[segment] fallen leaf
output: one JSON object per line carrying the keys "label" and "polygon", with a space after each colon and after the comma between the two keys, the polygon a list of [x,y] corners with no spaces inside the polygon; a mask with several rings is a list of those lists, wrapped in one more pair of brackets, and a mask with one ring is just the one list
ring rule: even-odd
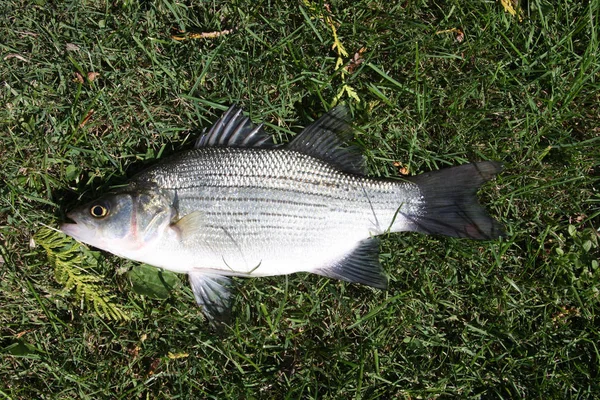
{"label": "fallen leaf", "polygon": [[408,167],[404,166],[399,162],[394,162],[393,165],[398,168],[399,173],[402,175],[409,175],[410,173]]}
{"label": "fallen leaf", "polygon": [[138,354],[139,356],[139,351],[142,349],[137,345],[133,346],[135,347],[129,349],[128,351],[130,355],[134,358],[137,358]]}
{"label": "fallen leaf", "polygon": [[437,31],[436,34],[437,35],[445,33],[454,33],[455,35],[455,40],[460,43],[464,41],[465,35],[463,31],[459,28],[453,28],[449,29],[440,31]]}
{"label": "fallen leaf", "polygon": [[84,127],[93,115],[95,111],[92,109],[90,109],[82,121],[79,125],[79,129],[80,128]]}
{"label": "fallen leaf", "polygon": [[20,332],[15,335],[16,338],[19,339],[26,334],[33,331],[34,330],[27,330]]}
{"label": "fallen leaf", "polygon": [[19,36],[23,38],[24,37],[29,36],[38,37],[39,35],[39,34],[31,32],[26,31],[24,32],[19,32]]}
{"label": "fallen leaf", "polygon": [[554,314],[552,321],[555,323],[559,322],[566,323],[566,318],[573,316],[577,317],[580,316],[580,312],[577,308],[571,307],[561,306],[562,311]]}
{"label": "fallen leaf", "polygon": [[88,78],[89,82],[93,82],[96,78],[100,76],[101,75],[97,72],[88,72],[87,75],[87,80]]}
{"label": "fallen leaf", "polygon": [[25,62],[29,62],[29,60],[22,56],[18,54],[9,54],[4,57],[4,60],[7,60],[12,58],[16,58],[20,60]]}
{"label": "fallen leaf", "polygon": [[171,35],[171,38],[175,40],[180,41],[191,39],[211,39],[215,38],[232,33],[235,30],[231,29],[226,30],[209,32],[203,32],[199,33],[178,31],[179,33]]}
{"label": "fallen leaf", "polygon": [[366,51],[366,49],[367,48],[363,47],[357,51],[354,55],[349,64],[345,67],[347,72],[351,74],[353,73],[356,68],[357,67],[365,61],[362,57],[362,56]]}
{"label": "fallen leaf", "polygon": [[168,358],[171,359],[175,359],[186,358],[190,355],[187,353],[175,353],[169,352],[168,354]]}
{"label": "fallen leaf", "polygon": [[154,359],[149,368],[148,375],[148,376],[152,376],[155,372],[158,367],[159,367],[160,363],[160,358],[155,358],[157,359]]}
{"label": "fallen leaf", "polygon": [[84,83],[84,79],[82,75],[78,72],[76,72],[74,73],[74,77],[73,81],[76,82],[78,82],[82,84]]}
{"label": "fallen leaf", "polygon": [[458,41],[456,42],[462,43],[464,39],[464,35],[465,36],[463,31],[459,29],[457,29],[455,39]]}
{"label": "fallen leaf", "polygon": [[174,273],[157,269],[146,264],[141,264],[134,267],[128,272],[128,276],[132,285],[133,289],[136,293],[158,299],[165,299],[169,297],[171,291],[179,281],[179,278]]}
{"label": "fallen leaf", "polygon": [[66,49],[66,51],[76,51],[80,50],[79,46],[75,44],[71,43],[67,43],[65,47]]}

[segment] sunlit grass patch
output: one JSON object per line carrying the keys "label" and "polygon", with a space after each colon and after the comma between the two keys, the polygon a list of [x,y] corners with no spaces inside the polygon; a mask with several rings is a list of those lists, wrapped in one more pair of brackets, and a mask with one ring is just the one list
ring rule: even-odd
{"label": "sunlit grass patch", "polygon": [[[0,354],[0,391],[6,398],[361,398],[518,397],[587,398],[597,394],[600,272],[598,268],[600,104],[597,22],[599,1],[519,2],[520,11],[513,16],[500,2],[375,1],[270,3],[258,2],[22,2],[9,0],[0,4],[0,100]],[[390,289],[385,292],[305,275],[238,281],[233,325],[223,332],[212,332],[195,303],[185,280],[159,288],[160,295],[150,295],[132,282],[131,273],[145,268],[101,252],[96,272],[115,306],[126,311],[130,319],[117,321],[86,307],[53,278],[56,272],[43,247],[30,241],[43,225],[58,226],[66,210],[117,185],[158,158],[190,146],[201,130],[212,124],[231,103],[239,103],[281,141],[286,140],[338,100],[346,100],[356,117],[357,141],[366,150],[371,175],[386,177],[414,174],[472,161],[497,160],[504,163],[504,172],[481,190],[481,201],[506,227],[508,238],[491,243],[409,234],[391,235],[382,242],[381,260],[390,276]],[[224,32],[228,34],[175,40],[173,34]],[[347,55],[332,47],[338,40]]]}

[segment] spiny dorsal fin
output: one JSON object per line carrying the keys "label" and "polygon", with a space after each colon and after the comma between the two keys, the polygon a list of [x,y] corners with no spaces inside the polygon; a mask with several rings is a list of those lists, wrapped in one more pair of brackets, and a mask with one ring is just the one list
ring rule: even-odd
{"label": "spiny dorsal fin", "polygon": [[209,147],[235,147],[272,148],[276,146],[271,136],[266,133],[262,128],[262,124],[257,126],[252,123],[248,117],[244,116],[241,108],[233,104],[211,128],[208,132],[202,134],[196,141],[194,148]]}
{"label": "spiny dorsal fin", "polygon": [[296,137],[289,144],[286,149],[300,152],[320,159],[333,165],[343,171],[362,175],[366,174],[366,166],[364,157],[358,148],[347,144],[352,137],[352,131],[348,109],[343,106],[338,106],[327,113],[307,127]]}
{"label": "spiny dorsal fin", "polygon": [[359,242],[356,248],[350,253],[338,261],[331,265],[311,272],[332,278],[349,282],[358,283],[382,289],[387,289],[387,278],[383,272],[379,260],[379,240],[375,238],[369,238]]}

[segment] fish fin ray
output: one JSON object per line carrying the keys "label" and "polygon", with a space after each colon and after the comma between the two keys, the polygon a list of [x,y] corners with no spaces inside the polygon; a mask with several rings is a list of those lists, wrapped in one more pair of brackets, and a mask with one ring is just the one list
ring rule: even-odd
{"label": "fish fin ray", "polygon": [[503,228],[500,223],[490,217],[486,211],[479,203],[477,197],[477,191],[482,184],[491,179],[502,170],[502,163],[486,161],[468,164],[427,173],[408,178],[412,182],[417,184],[423,198],[423,211],[418,215],[409,217],[413,226],[411,230],[427,234],[438,234],[482,240],[495,239],[504,235]]}
{"label": "fish fin ray", "polygon": [[273,148],[278,146],[273,142],[273,138],[262,129],[262,124],[258,125],[253,124],[248,117],[243,115],[243,110],[237,105],[232,105],[210,129],[209,131],[202,134],[196,141],[194,148],[211,147],[233,147],[256,148]]}
{"label": "fish fin ray", "polygon": [[339,106],[334,108],[307,127],[287,145],[287,150],[297,151],[315,157],[331,164],[342,171],[362,175],[366,175],[366,160],[358,147],[348,144],[354,134],[350,124],[350,118],[348,109],[344,106]]}
{"label": "fish fin ray", "polygon": [[382,269],[379,259],[379,240],[375,238],[370,238],[360,241],[358,244],[351,252],[329,266],[312,271],[314,273],[336,279],[355,283],[359,283],[373,287],[383,289],[387,289],[388,280]]}
{"label": "fish fin ray", "polygon": [[191,287],[197,304],[202,307],[202,312],[211,323],[218,322],[226,322],[230,320],[231,316],[232,297],[230,289],[233,284],[232,280],[228,277],[213,273],[208,273],[204,271],[192,271],[188,274]]}
{"label": "fish fin ray", "polygon": [[179,235],[182,240],[188,240],[196,235],[201,232],[204,226],[205,222],[205,216],[201,211],[195,211],[191,213],[172,223],[171,227],[175,229]]}

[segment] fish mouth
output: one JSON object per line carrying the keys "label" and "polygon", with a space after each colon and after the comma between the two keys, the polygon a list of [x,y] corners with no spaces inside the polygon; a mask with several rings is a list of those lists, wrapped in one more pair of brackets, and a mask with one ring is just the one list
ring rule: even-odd
{"label": "fish mouth", "polygon": [[60,231],[66,235],[80,242],[92,245],[97,245],[100,243],[96,233],[98,233],[96,227],[90,225],[88,221],[86,221],[85,217],[80,216],[76,211],[71,213],[67,213],[64,222],[59,225]]}
{"label": "fish mouth", "polygon": [[68,235],[73,237],[77,237],[77,234],[80,230],[80,225],[78,225],[76,220],[74,219],[72,214],[68,213],[66,216],[66,221],[60,224],[59,229],[64,233]]}

